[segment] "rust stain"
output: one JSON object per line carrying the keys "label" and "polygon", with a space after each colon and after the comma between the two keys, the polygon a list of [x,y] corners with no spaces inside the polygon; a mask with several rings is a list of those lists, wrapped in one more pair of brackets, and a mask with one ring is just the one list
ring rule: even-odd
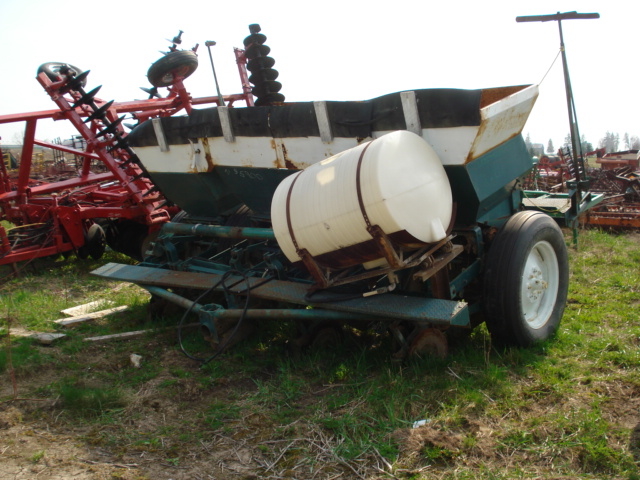
{"label": "rust stain", "polygon": [[[271,147],[276,151],[276,157],[275,164],[277,168],[283,168],[295,170],[299,169],[296,165],[288,156],[287,148],[281,138],[280,143],[274,137],[271,141]],[[281,161],[285,161],[283,166]]]}
{"label": "rust stain", "polygon": [[297,170],[298,168],[288,157],[286,146],[282,142],[281,147],[286,168],[288,169],[292,169]]}
{"label": "rust stain", "polygon": [[483,89],[481,92],[481,96],[479,108],[481,109],[487,106],[497,102],[503,99],[528,87],[528,85],[522,85],[518,86],[500,87]]}
{"label": "rust stain", "polygon": [[284,165],[280,162],[280,159],[278,153],[278,149],[275,138],[270,139],[271,147],[274,151],[276,153],[276,157],[273,163],[274,163],[275,168],[279,169],[283,169]]}
{"label": "rust stain", "polygon": [[200,139],[205,153],[205,159],[207,163],[207,172],[209,172],[213,170],[215,166],[212,155],[211,155],[209,143],[208,138],[204,137]]}
{"label": "rust stain", "polygon": [[466,165],[479,157],[503,144],[520,134],[522,130],[514,131],[507,136],[506,135],[488,149],[480,150],[476,145],[477,139],[481,138],[485,135],[490,135],[499,136],[497,132],[509,131],[513,125],[524,125],[529,114],[529,110],[525,110],[521,112],[515,111],[507,115],[504,114],[490,119],[482,118],[476,137],[465,162]]}

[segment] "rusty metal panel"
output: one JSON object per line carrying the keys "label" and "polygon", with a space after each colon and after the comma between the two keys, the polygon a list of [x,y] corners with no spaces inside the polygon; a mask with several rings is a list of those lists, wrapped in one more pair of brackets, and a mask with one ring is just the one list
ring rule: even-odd
{"label": "rusty metal panel", "polygon": [[[539,92],[537,85],[533,85],[513,93],[495,102],[490,104],[481,109],[481,121],[480,128],[466,160],[467,164],[490,150],[495,148],[521,133],[536,100]],[[512,90],[505,90],[507,94]]]}

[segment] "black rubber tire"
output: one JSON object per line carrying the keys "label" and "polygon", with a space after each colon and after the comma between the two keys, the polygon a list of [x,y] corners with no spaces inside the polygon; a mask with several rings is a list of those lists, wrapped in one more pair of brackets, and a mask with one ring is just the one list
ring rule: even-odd
{"label": "black rubber tire", "polygon": [[76,257],[81,260],[85,260],[89,257],[89,253],[88,250],[85,245],[84,245],[80,247],[74,252],[76,253]]}
{"label": "black rubber tire", "polygon": [[[37,75],[43,72],[47,75],[47,77],[53,82],[61,80],[60,69],[67,66],[74,71],[76,76],[83,72],[77,67],[73,65],[61,62],[48,62],[41,65],[40,66],[37,71]],[[83,88],[86,84],[86,78],[80,83]]]}
{"label": "black rubber tire", "polygon": [[129,219],[121,219],[110,223],[106,229],[106,244],[113,250],[124,254],[139,261],[143,260],[141,253],[143,248],[144,241],[149,233],[149,228],[145,225]]}
{"label": "black rubber tire", "polygon": [[103,255],[105,251],[106,247],[106,236],[104,231],[99,224],[93,224],[89,229],[86,236],[86,246],[88,250],[89,255],[95,260],[99,260]]}
{"label": "black rubber tire", "polygon": [[79,248],[76,253],[78,258],[83,260],[88,258],[90,256],[95,260],[102,258],[106,248],[106,236],[104,231],[99,224],[93,223],[85,234],[85,244]]}
{"label": "black rubber tire", "polygon": [[567,249],[562,232],[553,219],[541,212],[525,211],[514,214],[498,232],[491,245],[487,256],[484,278],[484,306],[485,320],[493,341],[497,345],[526,347],[548,339],[557,331],[566,305],[569,278],[568,257]]}
{"label": "black rubber tire", "polygon": [[173,84],[176,77],[188,78],[198,67],[198,59],[196,53],[190,50],[182,50],[170,52],[152,64],[147,73],[147,77],[150,83],[155,87],[167,87]]}

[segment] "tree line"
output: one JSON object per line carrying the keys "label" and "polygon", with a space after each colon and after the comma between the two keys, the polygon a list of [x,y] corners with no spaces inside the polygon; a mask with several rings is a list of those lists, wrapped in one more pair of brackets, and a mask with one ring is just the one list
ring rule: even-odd
{"label": "tree line", "polygon": [[[605,135],[598,143],[597,149],[603,149],[605,153],[610,153],[627,150],[640,150],[640,137],[626,133],[620,138],[619,134],[607,131]],[[558,150],[554,145],[550,138],[547,144],[546,150],[542,153],[540,148],[536,149],[531,141],[529,133],[524,140],[528,149],[533,156],[540,155],[546,153],[550,155],[556,155]],[[596,150],[592,143],[588,142],[583,134],[580,141],[583,154],[587,154]],[[567,134],[560,148],[571,150],[572,146],[571,139],[571,135]]]}

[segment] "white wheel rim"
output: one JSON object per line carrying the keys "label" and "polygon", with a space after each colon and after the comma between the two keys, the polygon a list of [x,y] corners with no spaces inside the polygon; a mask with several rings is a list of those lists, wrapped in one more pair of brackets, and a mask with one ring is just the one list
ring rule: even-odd
{"label": "white wheel rim", "polygon": [[540,241],[533,246],[527,258],[522,276],[521,293],[522,314],[529,327],[536,329],[543,327],[548,321],[552,314],[555,306],[559,287],[559,269],[557,257],[554,249],[548,241]]}

